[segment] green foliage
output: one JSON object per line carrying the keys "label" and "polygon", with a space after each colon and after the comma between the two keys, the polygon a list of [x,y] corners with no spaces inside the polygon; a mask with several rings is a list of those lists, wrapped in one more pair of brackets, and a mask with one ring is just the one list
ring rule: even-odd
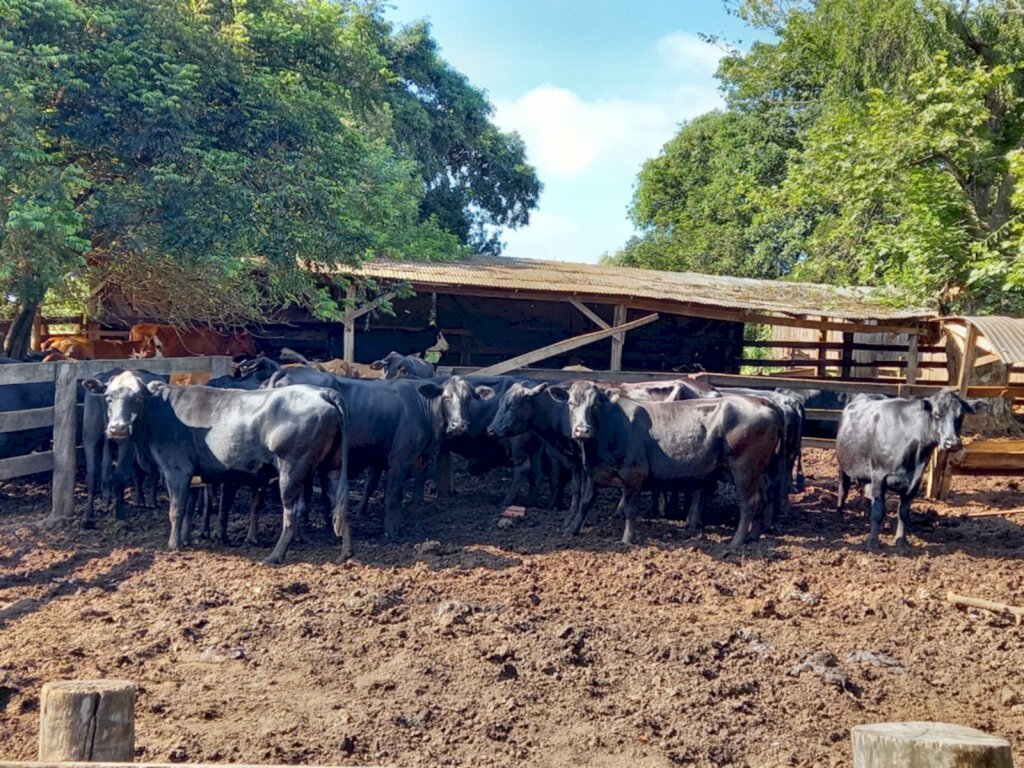
{"label": "green foliage", "polygon": [[[377,3],[274,0],[0,0],[0,211],[7,224],[0,245],[0,288],[25,305],[59,282],[85,279],[127,299],[134,308],[178,318],[230,323],[257,319],[293,303],[326,317],[338,316],[336,294],[324,288],[315,274],[379,255],[432,259],[458,258],[471,246],[483,246],[483,225],[519,226],[527,221],[538,187],[533,169],[525,164],[520,140],[493,128],[488,101],[438,57],[426,28],[396,34],[383,20]],[[438,73],[444,76],[436,91],[464,108],[423,108],[419,119],[405,119],[413,103],[434,103],[426,82]],[[421,54],[424,83],[410,75],[410,33]],[[424,183],[430,177],[453,180],[447,195]]]}
{"label": "green foliage", "polygon": [[[1024,142],[1024,15],[999,2],[931,0],[740,0],[729,4],[740,17],[775,34],[775,41],[755,44],[748,54],[726,57],[718,72],[730,105],[725,113],[691,122],[640,172],[633,213],[644,234],[617,257],[640,264],[767,277],[784,276],[837,283],[894,286],[911,302],[936,301],[942,310],[1020,312],[1024,307],[1022,196],[1015,181],[1024,164],[1017,153]],[[771,159],[772,173],[751,186],[742,149],[745,144]],[[768,137],[759,121],[778,112],[786,117]],[[679,152],[679,145],[699,146],[701,151]],[[672,168],[671,173],[652,174],[651,167]],[[773,148],[787,151],[780,160]]]}

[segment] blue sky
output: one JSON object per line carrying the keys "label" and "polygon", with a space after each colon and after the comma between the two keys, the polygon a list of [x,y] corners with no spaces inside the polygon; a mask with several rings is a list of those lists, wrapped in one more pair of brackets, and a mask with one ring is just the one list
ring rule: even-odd
{"label": "blue sky", "polygon": [[537,169],[545,190],[527,228],[505,233],[506,256],[592,262],[621,247],[633,232],[627,211],[639,167],[676,133],[681,123],[723,104],[713,76],[723,49],[700,40],[699,33],[716,34],[746,50],[754,32],[726,12],[722,0],[639,0],[635,2],[544,0],[505,2],[494,0],[393,0],[385,16],[397,24],[428,18],[445,58],[487,94],[497,110],[494,119],[502,129],[519,131],[526,142],[529,159]]}

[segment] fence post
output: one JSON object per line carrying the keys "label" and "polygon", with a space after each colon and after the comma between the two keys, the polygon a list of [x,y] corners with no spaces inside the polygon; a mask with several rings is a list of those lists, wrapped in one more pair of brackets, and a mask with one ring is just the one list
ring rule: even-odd
{"label": "fence post", "polygon": [[52,516],[54,520],[65,520],[74,516],[74,487],[76,471],[77,405],[77,380],[76,363],[71,363],[55,363],[58,367],[55,380],[53,439]]}
{"label": "fence post", "polygon": [[853,768],[916,768],[921,765],[939,768],[1012,768],[1013,763],[1009,741],[966,726],[935,722],[895,722],[855,726],[852,730]]}
{"label": "fence post", "polygon": [[115,680],[96,680],[92,681],[60,681],[43,684],[40,700],[40,719],[38,760],[48,762],[132,762],[134,758],[134,731],[136,687],[131,681]]}
{"label": "fence post", "polygon": [[225,356],[217,356],[210,359],[210,373],[211,379],[230,374],[231,372],[231,359]]}

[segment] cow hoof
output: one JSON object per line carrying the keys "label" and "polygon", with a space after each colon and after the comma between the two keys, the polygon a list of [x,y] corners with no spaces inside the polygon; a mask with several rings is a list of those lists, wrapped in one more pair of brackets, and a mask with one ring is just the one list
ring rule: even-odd
{"label": "cow hoof", "polygon": [[262,561],[264,565],[281,565],[283,561],[283,556],[270,555]]}
{"label": "cow hoof", "polygon": [[336,560],[335,562],[340,565],[345,563],[352,558],[352,551],[347,552],[342,552]]}
{"label": "cow hoof", "polygon": [[865,543],[865,548],[870,551],[874,552],[878,552],[882,550],[882,544],[877,540],[868,539]]}
{"label": "cow hoof", "polygon": [[896,539],[895,544],[895,548],[899,551],[904,552],[908,552],[914,550],[914,545],[909,542],[906,537],[902,538]]}
{"label": "cow hoof", "polygon": [[258,547],[260,546],[260,542],[258,539],[251,537],[247,537],[245,540],[245,544],[249,546]]}
{"label": "cow hoof", "polygon": [[96,528],[95,521],[91,519],[85,519],[82,523],[82,528],[86,530],[91,530]]}

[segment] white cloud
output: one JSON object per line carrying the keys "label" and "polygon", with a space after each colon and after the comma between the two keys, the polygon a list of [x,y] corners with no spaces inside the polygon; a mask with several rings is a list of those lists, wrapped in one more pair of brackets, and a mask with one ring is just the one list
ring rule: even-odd
{"label": "white cloud", "polygon": [[717,69],[719,62],[726,54],[724,50],[718,46],[708,42],[693,34],[684,32],[675,32],[660,39],[655,46],[662,63],[673,70],[691,73],[708,77],[713,75]]}

